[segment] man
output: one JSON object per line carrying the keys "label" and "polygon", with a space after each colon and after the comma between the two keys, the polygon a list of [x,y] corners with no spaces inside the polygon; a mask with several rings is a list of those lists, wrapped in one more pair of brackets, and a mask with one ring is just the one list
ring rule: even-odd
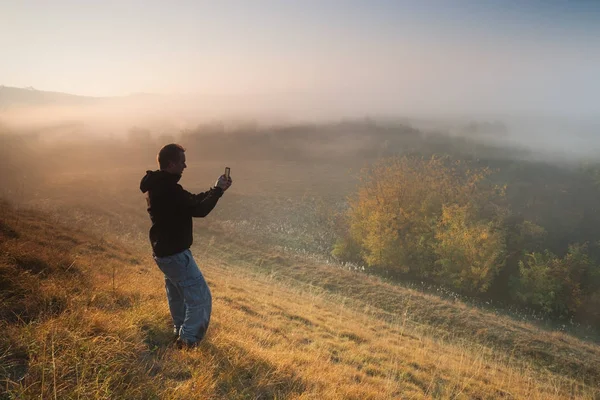
{"label": "man", "polygon": [[185,149],[177,144],[168,144],[161,149],[157,157],[160,170],[147,172],[140,184],[141,191],[146,194],[148,210],[152,223],[149,234],[155,261],[165,276],[165,284],[168,302],[179,347],[194,347],[203,339],[208,328],[211,313],[212,301],[210,290],[190,251],[193,240],[193,217],[204,217],[209,214],[225,191],[231,186],[233,180],[222,175],[208,192],[193,194],[183,189],[178,183],[186,166]]}

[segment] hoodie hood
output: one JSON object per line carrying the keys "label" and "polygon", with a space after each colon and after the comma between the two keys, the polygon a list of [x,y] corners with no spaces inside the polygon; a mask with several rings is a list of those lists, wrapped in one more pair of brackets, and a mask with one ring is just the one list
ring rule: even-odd
{"label": "hoodie hood", "polygon": [[152,171],[148,170],[145,175],[142,179],[140,183],[140,190],[144,193],[157,187],[162,186],[166,184],[175,184],[181,179],[181,175],[172,174],[168,172],[160,170]]}

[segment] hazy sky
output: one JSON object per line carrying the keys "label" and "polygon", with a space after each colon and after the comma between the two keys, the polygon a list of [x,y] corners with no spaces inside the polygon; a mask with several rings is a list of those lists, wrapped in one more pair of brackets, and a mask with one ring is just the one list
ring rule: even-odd
{"label": "hazy sky", "polygon": [[0,0],[0,84],[96,96],[123,95],[138,92],[181,93],[254,96],[261,101],[311,101],[321,107],[345,106],[353,110],[392,112],[406,110],[456,113],[487,112],[600,115],[600,1],[507,1],[298,1],[124,1],[60,0],[44,1]]}

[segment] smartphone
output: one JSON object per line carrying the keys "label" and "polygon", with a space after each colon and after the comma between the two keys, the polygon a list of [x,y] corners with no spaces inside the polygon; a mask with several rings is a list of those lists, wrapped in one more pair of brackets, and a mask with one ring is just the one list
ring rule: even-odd
{"label": "smartphone", "polygon": [[225,176],[228,180],[230,177],[230,169],[231,168],[227,167],[225,169]]}

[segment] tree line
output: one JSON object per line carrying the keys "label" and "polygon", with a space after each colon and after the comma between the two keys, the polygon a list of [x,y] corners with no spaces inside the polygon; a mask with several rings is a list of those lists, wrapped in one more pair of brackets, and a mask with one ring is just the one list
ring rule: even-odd
{"label": "tree line", "polygon": [[479,162],[444,156],[400,155],[382,159],[363,170],[357,192],[349,198],[348,209],[338,225],[338,239],[331,253],[339,259],[362,263],[377,271],[398,278],[412,278],[443,285],[466,295],[500,300],[530,307],[556,318],[571,318],[580,322],[594,324],[600,322],[600,216],[598,212],[599,186],[597,168],[593,166],[582,167],[564,166],[513,160],[509,161]]}

